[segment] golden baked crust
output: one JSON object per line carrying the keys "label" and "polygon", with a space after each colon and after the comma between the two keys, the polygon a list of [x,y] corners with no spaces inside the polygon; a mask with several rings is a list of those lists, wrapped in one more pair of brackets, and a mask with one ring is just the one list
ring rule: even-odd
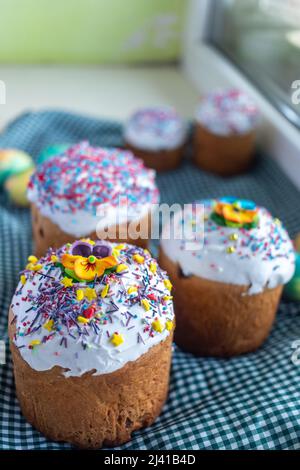
{"label": "golden baked crust", "polygon": [[14,313],[10,309],[9,320],[9,334],[11,341],[10,347],[14,364],[14,371],[17,394],[23,414],[32,425],[46,436],[55,441],[65,441],[82,448],[98,448],[102,446],[114,446],[122,444],[130,440],[132,432],[143,427],[151,425],[160,413],[167,396],[168,391],[172,349],[172,332],[165,341],[153,347],[136,361],[129,362],[123,367],[112,373],[97,376],[87,373],[78,377],[66,377],[62,374],[63,370],[59,367],[54,367],[50,370],[41,372],[34,370],[24,361],[12,340],[15,327],[11,322]]}
{"label": "golden baked crust", "polygon": [[194,157],[195,163],[202,169],[224,176],[229,176],[244,172],[248,169],[253,160],[255,137],[255,133],[251,132],[242,135],[226,136],[219,136],[212,133],[199,124],[195,124],[194,147],[195,148]]}
{"label": "golden baked crust", "polygon": [[[67,243],[75,241],[78,237],[75,237],[62,231],[59,226],[55,224],[48,218],[42,215],[36,205],[32,203],[31,207],[33,236],[35,247],[35,253],[38,258],[45,255],[49,247],[58,248]],[[151,237],[151,214],[147,214],[140,222],[138,229],[139,231],[141,227],[144,227],[143,233],[145,234],[145,238],[140,238],[136,240],[132,240],[128,237],[127,239],[108,239],[113,242],[120,241],[123,243],[130,243],[144,248],[148,248],[149,240]],[[101,239],[101,231],[98,235],[94,232],[87,237],[94,240]],[[125,224],[120,226],[121,229]],[[118,234],[118,229],[116,233]]]}
{"label": "golden baked crust", "polygon": [[248,286],[233,285],[209,280],[195,276],[187,277],[181,276],[179,266],[169,259],[161,248],[159,260],[160,266],[167,271],[174,286],[173,294],[177,326],[175,336],[175,341],[179,346],[188,351],[201,356],[210,356],[229,357],[252,351],[258,348],[268,336],[274,320],[282,291],[282,285],[272,289],[265,289],[262,293],[254,295],[243,295],[248,291]]}
{"label": "golden baked crust", "polygon": [[150,151],[139,149],[127,143],[126,148],[131,151],[137,157],[141,158],[145,162],[146,167],[154,169],[159,172],[166,171],[174,169],[178,167],[182,158],[184,145],[177,148],[157,151]]}

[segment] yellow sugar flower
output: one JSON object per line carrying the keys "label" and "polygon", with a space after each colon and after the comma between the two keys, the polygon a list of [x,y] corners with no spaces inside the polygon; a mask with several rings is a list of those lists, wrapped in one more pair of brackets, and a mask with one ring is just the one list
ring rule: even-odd
{"label": "yellow sugar flower", "polygon": [[76,255],[64,254],[61,260],[64,267],[73,271],[78,279],[86,281],[91,281],[97,276],[103,275],[106,269],[114,267],[119,263],[113,255],[103,258],[99,259],[92,255],[87,258],[80,256]]}

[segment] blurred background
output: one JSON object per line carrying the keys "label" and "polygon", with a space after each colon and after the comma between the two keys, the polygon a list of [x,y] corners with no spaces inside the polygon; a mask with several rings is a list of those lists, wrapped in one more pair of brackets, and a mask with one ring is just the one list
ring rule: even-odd
{"label": "blurred background", "polygon": [[160,104],[172,105],[184,116],[192,118],[197,100],[202,93],[217,86],[233,85],[245,88],[260,104],[274,142],[274,126],[296,145],[299,140],[300,118],[300,105],[293,97],[296,90],[291,85],[300,79],[300,0],[69,0],[0,0],[1,21],[0,36],[0,79],[6,91],[6,104],[0,106],[0,129],[20,113],[27,110],[54,107],[101,117],[124,120],[132,110],[140,106]]}
{"label": "blurred background", "polygon": [[186,0],[51,0],[0,0],[1,17],[0,40],[0,78],[6,83],[7,107],[0,109],[2,124],[26,108],[58,107],[99,116],[123,119],[136,107],[146,104],[174,104],[183,114],[190,115],[196,98],[196,90],[190,92],[178,67],[182,54],[182,42],[188,4]]}
{"label": "blurred background", "polygon": [[1,22],[0,41],[2,45],[0,51],[1,62],[10,63],[74,63],[89,64],[167,62],[178,60],[180,54],[181,36],[186,0],[71,0],[9,0],[1,0]]}
{"label": "blurred background", "polygon": [[[264,0],[226,1],[214,2],[214,11],[211,15],[210,29],[208,36],[212,43],[248,76],[268,97],[271,101],[276,99],[278,105],[282,99],[300,116],[299,106],[291,102],[291,85],[295,79],[300,77],[300,2],[296,0]],[[300,123],[295,115],[295,123]]]}

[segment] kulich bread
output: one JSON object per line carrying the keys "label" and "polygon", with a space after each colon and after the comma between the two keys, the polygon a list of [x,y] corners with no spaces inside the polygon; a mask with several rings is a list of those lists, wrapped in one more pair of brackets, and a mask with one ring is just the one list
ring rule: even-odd
{"label": "kulich bread", "polygon": [[175,169],[179,166],[182,159],[183,151],[184,147],[182,146],[178,148],[172,149],[168,149],[157,151],[149,152],[151,151],[144,150],[137,148],[130,144],[126,144],[127,148],[138,157],[142,159],[148,168],[152,168],[159,172],[168,171]]}
{"label": "kulich bread", "polygon": [[266,289],[262,293],[251,296],[247,295],[248,286],[239,286],[212,281],[196,276],[186,277],[182,276],[179,266],[167,257],[162,249],[160,255],[160,263],[167,271],[172,281],[174,288],[174,299],[176,310],[177,325],[175,339],[176,343],[185,350],[201,356],[213,356],[228,357],[252,351],[258,348],[268,336],[274,320],[282,289],[282,285],[272,289]]}
{"label": "kulich bread", "polygon": [[[76,237],[63,232],[59,226],[54,223],[47,217],[43,216],[35,204],[31,204],[31,208],[32,226],[33,236],[35,243],[35,254],[39,257],[46,253],[49,247],[52,246],[57,247],[76,240]],[[138,227],[139,233],[143,234],[143,237],[135,240],[136,245],[147,249],[151,237],[152,217],[150,212],[139,221]],[[88,237],[94,240],[105,238],[113,242],[120,240],[125,243],[133,243],[129,236],[125,238],[122,234],[123,229],[127,229],[130,223],[124,223],[118,226],[115,226],[115,237],[106,237],[105,230],[101,231],[93,232]]]}
{"label": "kulich bread", "polygon": [[[170,368],[172,334],[164,342],[151,348],[148,353],[140,357],[137,361],[128,363],[121,369],[109,374],[95,376],[89,373],[81,377],[62,378],[63,371],[59,366],[48,371],[40,372],[34,370],[24,361],[15,345],[11,345],[15,367],[15,380],[18,398],[22,411],[28,422],[50,439],[56,441],[68,441],[81,448],[98,448],[102,446],[113,446],[120,445],[130,440],[132,431],[151,425],[159,415],[168,393],[168,375]],[[158,364],[163,373],[159,372],[154,364]]]}
{"label": "kulich bread", "polygon": [[194,139],[194,146],[195,150],[194,159],[197,165],[203,169],[217,174],[223,176],[229,176],[241,173],[247,170],[250,166],[253,160],[255,145],[255,131],[258,120],[258,109],[246,94],[236,89],[220,90],[207,94],[201,101],[196,111],[196,119]]}
{"label": "kulich bread", "polygon": [[51,439],[68,442],[83,448],[119,445],[129,440],[133,431],[151,424],[160,413],[168,392],[174,320],[170,281],[147,250],[127,244],[119,245],[102,241],[95,242],[85,239],[64,246],[57,250],[51,250],[40,260],[30,256],[28,264],[23,272],[10,308],[9,329],[17,394],[24,417],[37,429]]}
{"label": "kulich bread", "polygon": [[223,176],[233,176],[244,172],[249,169],[253,161],[255,138],[255,132],[250,132],[246,134],[223,136],[214,134],[204,127],[199,124],[196,125],[194,138],[195,150],[195,154],[194,158],[197,165],[204,170],[210,172]]}
{"label": "kulich bread", "polygon": [[165,107],[142,108],[133,114],[125,125],[124,136],[126,147],[130,150],[137,156],[142,159],[147,167],[155,169],[157,171],[165,171],[174,169],[179,166],[182,157],[184,146],[187,136],[187,126],[173,108]]}
{"label": "kulich bread", "polygon": [[[161,242],[160,265],[167,270],[174,287],[174,300],[177,323],[175,342],[184,349],[198,355],[228,357],[252,351],[259,347],[268,335],[274,320],[283,285],[292,277],[295,267],[295,260],[292,244],[287,233],[280,222],[272,217],[266,209],[258,207],[252,202],[233,198],[222,198],[218,200],[206,200],[195,203],[190,211],[176,213],[172,222],[176,236],[168,239],[169,226],[165,226]],[[196,217],[202,217],[202,223],[197,223]],[[185,227],[186,232],[179,232]]]}
{"label": "kulich bread", "polygon": [[[52,157],[39,166],[31,179],[28,190],[28,196],[32,204],[32,210],[33,230],[36,254],[40,258],[45,252],[45,248],[51,247],[58,248],[67,241],[73,241],[81,237],[102,238],[127,242],[132,242],[143,247],[148,247],[151,230],[152,206],[159,201],[159,193],[155,183],[155,172],[144,167],[143,162],[133,156],[131,152],[118,149],[99,148],[90,146],[87,142],[82,142],[66,149],[64,153]],[[142,233],[137,233],[137,238],[133,238],[130,232],[125,232],[119,237],[121,227],[126,228],[130,224],[139,225]],[[116,231],[112,230],[116,226]]]}

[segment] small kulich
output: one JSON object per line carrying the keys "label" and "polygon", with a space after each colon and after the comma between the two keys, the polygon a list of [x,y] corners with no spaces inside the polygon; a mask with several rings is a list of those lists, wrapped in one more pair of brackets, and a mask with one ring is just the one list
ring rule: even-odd
{"label": "small kulich", "polygon": [[249,96],[240,90],[236,89],[226,89],[224,90],[216,90],[205,95],[200,102],[196,109],[194,139],[194,160],[197,165],[204,170],[223,176],[231,176],[247,171],[254,160],[255,146],[255,137],[259,116],[258,109]]}
{"label": "small kulich", "polygon": [[154,169],[159,172],[172,170],[178,167],[181,161],[187,136],[187,126],[174,109],[169,107],[150,107],[141,109],[132,114],[125,124],[124,133],[124,139],[126,147],[130,150],[138,157],[142,159],[147,167]]}
{"label": "small kulich", "polygon": [[180,165],[182,158],[184,150],[184,146],[174,149],[167,149],[155,151],[144,150],[133,146],[126,142],[126,148],[131,151],[134,155],[143,160],[146,167],[154,169],[159,172],[169,171],[175,169]]}
{"label": "small kulich", "polygon": [[241,135],[236,135],[222,136],[214,134],[198,123],[195,128],[194,143],[194,160],[197,165],[204,170],[210,172],[223,176],[231,176],[243,173],[249,169],[253,163],[255,150],[255,134],[253,131],[249,133]]}

